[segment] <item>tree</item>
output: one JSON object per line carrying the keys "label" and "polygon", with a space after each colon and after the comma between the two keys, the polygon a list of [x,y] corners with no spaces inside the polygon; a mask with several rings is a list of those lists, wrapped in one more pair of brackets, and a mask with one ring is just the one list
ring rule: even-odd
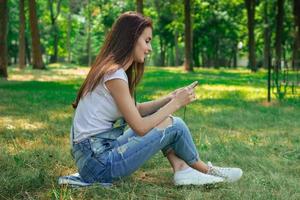
{"label": "tree", "polygon": [[26,65],[25,58],[26,54],[25,56],[25,19],[24,4],[24,0],[19,0],[19,17],[20,21],[19,26],[19,68],[24,69]]}
{"label": "tree", "polygon": [[[78,20],[77,22],[76,17],[78,17],[83,4],[82,1],[78,0],[69,0],[67,6],[67,13],[68,11],[67,18],[66,23],[67,23],[66,27],[67,31],[66,36],[66,48],[67,62],[70,63],[74,60],[73,55],[74,57],[73,51],[74,53],[74,49],[73,47],[77,45],[77,42],[71,42],[75,40],[76,40],[76,34],[73,33],[75,32],[77,33],[81,31],[76,27],[78,24]],[[62,4],[62,9],[64,8],[63,5],[65,4]]]}
{"label": "tree", "polygon": [[32,64],[31,59],[31,52],[29,46],[28,36],[25,34],[25,50],[27,62],[30,66]]}
{"label": "tree", "polygon": [[50,13],[51,25],[52,29],[51,27],[53,38],[53,50],[52,54],[50,58],[50,62],[52,63],[57,62],[58,52],[58,46],[59,34],[59,30],[56,22],[59,15],[60,14],[61,0],[59,0],[56,2],[56,6],[55,13],[53,8],[54,6],[54,0],[48,0],[48,5]]}
{"label": "tree", "polygon": [[7,0],[0,0],[0,77],[4,77],[5,79],[8,77],[7,70],[7,29],[8,13]]}
{"label": "tree", "polygon": [[42,57],[41,48],[39,31],[37,22],[36,9],[36,4],[35,0],[29,0],[29,9],[30,23],[32,42],[32,64],[34,69],[45,69],[45,66],[43,62]]}
{"label": "tree", "polygon": [[249,61],[249,66],[252,71],[257,71],[256,65],[255,48],[255,37],[254,33],[255,21],[255,0],[245,0],[246,7],[247,11],[247,18],[248,36],[248,47],[249,57],[248,55]]}
{"label": "tree", "polygon": [[92,19],[91,12],[91,8],[92,10],[90,3],[90,2],[91,1],[87,0],[87,48],[88,62],[88,66],[91,66],[92,62],[92,58],[91,45],[91,30],[92,22],[91,17]]}
{"label": "tree", "polygon": [[263,62],[264,67],[269,67],[270,56],[271,52],[271,36],[270,27],[269,14],[268,3],[269,2],[265,1],[263,7],[264,5],[264,64]]}
{"label": "tree", "polygon": [[275,45],[275,79],[276,93],[279,98],[280,99],[284,98],[284,97],[286,90],[282,91],[282,89],[280,79],[281,62],[282,56],[282,49],[283,37],[282,39],[283,31],[283,25],[284,5],[284,0],[277,0],[277,5],[276,26]]}
{"label": "tree", "polygon": [[178,31],[176,28],[174,35],[175,33],[174,38],[174,42],[175,48],[174,46],[175,50],[175,66],[178,66],[179,64],[179,52],[178,39],[179,33],[178,35]]}
{"label": "tree", "polygon": [[141,13],[142,15],[143,13],[143,0],[136,0],[136,8],[137,12]]}
{"label": "tree", "polygon": [[185,0],[184,3],[185,24],[185,56],[184,67],[186,71],[193,71],[192,54],[192,39],[191,20],[191,9],[190,0]]}
{"label": "tree", "polygon": [[68,3],[69,9],[67,21],[68,22],[67,29],[67,38],[66,42],[67,56],[67,62],[70,63],[71,61],[71,41],[70,43],[71,37],[72,21],[72,2],[73,1],[69,0],[69,5]]}
{"label": "tree", "polygon": [[171,59],[172,57],[172,51],[167,51],[173,47],[174,40],[174,36],[172,28],[173,17],[170,2],[164,2],[157,0],[155,1],[154,2],[154,6],[156,10],[157,14],[157,21],[155,24],[154,28],[154,32],[158,34],[158,40],[156,44],[154,40],[153,43],[158,45],[159,46],[158,53],[159,51],[159,56],[156,60],[157,65],[162,66],[164,66],[168,64],[168,55]]}
{"label": "tree", "polygon": [[275,46],[275,56],[276,63],[275,68],[275,72],[277,75],[278,77],[278,71],[280,70],[281,66],[282,48],[282,44],[283,22],[284,8],[283,10],[284,0],[277,0],[277,8],[276,25],[276,29]]}
{"label": "tree", "polygon": [[294,37],[293,54],[293,62],[292,60],[293,69],[297,68],[295,67],[299,68],[300,62],[300,1],[298,0],[294,0],[293,3],[293,13],[294,17],[295,31]]}
{"label": "tree", "polygon": [[264,55],[263,66],[268,69],[268,88],[267,99],[269,103],[271,100],[271,60],[271,33],[270,29],[269,12],[269,5],[267,1],[265,1],[263,7],[264,12],[263,16],[264,20]]}
{"label": "tree", "polygon": [[237,60],[238,48],[237,50],[238,43],[242,41],[246,34],[245,29],[246,18],[240,10],[245,7],[244,0],[237,0],[231,1],[223,0],[219,1],[209,0],[194,0],[193,7],[193,27],[192,25],[193,35],[192,41],[193,47],[193,61],[194,66],[219,67],[225,67],[236,66]]}

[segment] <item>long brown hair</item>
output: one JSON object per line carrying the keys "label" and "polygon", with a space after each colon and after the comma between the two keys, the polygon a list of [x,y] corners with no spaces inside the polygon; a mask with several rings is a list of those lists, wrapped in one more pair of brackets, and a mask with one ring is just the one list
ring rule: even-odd
{"label": "long brown hair", "polygon": [[[148,18],[144,17],[140,14],[135,12],[127,12],[120,15],[113,25],[112,28],[107,35],[103,45],[90,70],[85,80],[79,90],[75,101],[72,105],[75,110],[81,98],[88,93],[93,91],[99,83],[101,79],[105,74],[113,72],[125,65],[129,60],[133,53],[133,51],[138,39],[146,27],[152,27],[152,21]],[[144,63],[138,63],[134,61],[131,65],[126,71],[128,78],[130,93],[133,97],[135,88],[141,79],[143,75],[144,71]]]}

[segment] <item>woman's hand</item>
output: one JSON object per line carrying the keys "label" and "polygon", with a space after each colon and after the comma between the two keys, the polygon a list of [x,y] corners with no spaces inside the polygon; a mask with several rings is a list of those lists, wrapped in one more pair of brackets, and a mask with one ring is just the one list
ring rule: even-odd
{"label": "woman's hand", "polygon": [[181,87],[183,88],[179,88],[175,90],[169,94],[167,95],[170,100],[172,100],[176,95],[176,94],[182,90],[184,90],[185,87]]}
{"label": "woman's hand", "polygon": [[184,106],[196,100],[196,97],[194,89],[198,82],[195,82],[186,87],[180,88],[176,90],[172,93],[171,93],[173,96],[172,100],[173,99],[177,102],[180,107]]}
{"label": "woman's hand", "polygon": [[187,87],[183,89],[179,91],[178,91],[173,99],[174,100],[177,102],[180,107],[182,107],[196,100],[196,97],[194,92],[194,88],[189,88]]}
{"label": "woman's hand", "polygon": [[196,81],[191,84],[187,86],[180,88],[179,88],[167,95],[167,96],[171,101],[177,94],[178,93],[185,89],[186,88],[191,89],[195,88],[198,84],[198,81]]}

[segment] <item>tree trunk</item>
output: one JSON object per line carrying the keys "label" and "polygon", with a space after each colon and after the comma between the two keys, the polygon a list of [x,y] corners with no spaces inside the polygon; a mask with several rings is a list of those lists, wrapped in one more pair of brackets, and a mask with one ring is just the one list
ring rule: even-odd
{"label": "tree trunk", "polygon": [[236,46],[238,46],[236,42],[235,41],[232,53],[234,54],[232,55],[233,63],[232,64],[233,68],[237,68],[237,63],[238,51],[238,47]]}
{"label": "tree trunk", "polygon": [[41,48],[39,31],[37,22],[38,22],[36,14],[36,5],[35,0],[29,0],[29,9],[30,23],[32,42],[32,61],[33,69],[45,69],[45,66],[43,62],[42,57]]}
{"label": "tree trunk", "polygon": [[179,64],[179,54],[178,39],[178,32],[179,31],[175,30],[174,45],[175,43],[175,65],[178,66]]}
{"label": "tree trunk", "polygon": [[184,67],[186,71],[193,71],[192,54],[192,39],[191,22],[191,9],[190,0],[185,0],[184,2],[185,26],[185,58]]}
{"label": "tree trunk", "polygon": [[293,69],[299,69],[300,67],[300,1],[298,0],[294,0],[293,3],[293,11],[295,27],[294,43],[293,52],[293,62],[292,60]]}
{"label": "tree trunk", "polygon": [[282,92],[279,74],[279,72],[281,69],[282,48],[282,37],[283,21],[284,9],[283,11],[284,0],[277,0],[277,8],[276,23],[276,27],[275,46],[275,78],[276,92],[278,96],[280,99],[283,98],[284,94],[284,92]]}
{"label": "tree trunk", "polygon": [[71,63],[71,43],[70,41],[71,37],[72,21],[72,16],[71,1],[69,1],[69,11],[67,20],[68,20],[67,38],[66,44],[67,52],[68,52],[67,61],[69,63]]}
{"label": "tree trunk", "polygon": [[199,46],[197,45],[198,43],[196,40],[194,44],[193,42],[193,59],[196,67],[199,67],[200,66],[199,53]]}
{"label": "tree trunk", "polygon": [[18,61],[17,57],[19,57],[15,54],[13,55],[14,63],[13,61],[14,65],[17,65],[17,61]]}
{"label": "tree trunk", "polygon": [[254,33],[255,23],[255,0],[245,0],[246,4],[247,14],[247,18],[248,36],[248,47],[249,57],[248,55],[249,63],[249,67],[253,72],[257,71],[256,65],[255,46],[255,37]]}
{"label": "tree trunk", "polygon": [[276,25],[276,29],[275,46],[275,53],[276,59],[275,57],[276,62],[275,69],[275,74],[276,72],[277,74],[281,67],[282,47],[282,35],[283,25],[283,21],[284,9],[283,11],[284,0],[277,0],[277,8]]}
{"label": "tree trunk", "polygon": [[213,58],[213,67],[218,68],[219,68],[220,64],[219,55],[219,39],[217,39],[214,46],[215,46],[215,52]]}
{"label": "tree trunk", "polygon": [[174,51],[174,47],[175,46],[169,48],[169,61],[168,65],[171,66],[175,66],[175,58],[174,53],[175,49]]}
{"label": "tree trunk", "polygon": [[7,35],[8,15],[8,11],[7,0],[0,0],[0,77],[2,77],[6,79],[8,77],[7,70]]}
{"label": "tree trunk", "polygon": [[271,54],[271,50],[270,43],[271,45],[270,29],[269,18],[268,5],[267,1],[265,2],[264,3],[264,62],[263,64],[266,69],[269,65],[269,58]]}
{"label": "tree trunk", "polygon": [[28,36],[27,36],[25,32],[25,52],[27,60],[27,64],[31,65],[32,61],[31,63],[31,56],[30,51],[31,53],[29,46]]}
{"label": "tree trunk", "polygon": [[19,16],[20,20],[19,27],[20,27],[19,34],[19,68],[24,69],[26,66],[25,55],[26,57],[25,50],[25,21],[24,4],[24,0],[20,0],[19,9]]}
{"label": "tree trunk", "polygon": [[57,25],[53,25],[52,27],[53,39],[53,53],[54,54],[50,55],[50,63],[56,63],[58,59],[58,39],[59,41],[58,33],[58,29]]}
{"label": "tree trunk", "polygon": [[160,50],[161,48],[160,57],[160,66],[165,66],[165,46],[162,38],[160,35]]}
{"label": "tree trunk", "polygon": [[137,12],[143,14],[143,0],[136,0],[136,6]]}
{"label": "tree trunk", "polygon": [[90,22],[87,23],[89,23],[88,26],[88,32],[87,43],[87,47],[88,61],[88,66],[91,66],[92,61],[91,48],[91,39],[90,26]]}
{"label": "tree trunk", "polygon": [[88,66],[91,66],[92,61],[91,42],[91,11],[89,3],[90,5],[90,1],[88,0],[87,3],[88,1],[87,6],[88,12],[87,27],[87,48],[88,62]]}
{"label": "tree trunk", "polygon": [[58,15],[59,17],[60,11],[61,0],[58,0],[56,6],[56,12],[54,15],[54,10],[53,8],[54,4],[54,0],[48,0],[48,5],[50,13],[51,24],[52,28],[51,28],[53,36],[53,53],[50,57],[50,62],[53,63],[57,62],[58,56],[58,47],[59,33],[59,29],[56,22]]}

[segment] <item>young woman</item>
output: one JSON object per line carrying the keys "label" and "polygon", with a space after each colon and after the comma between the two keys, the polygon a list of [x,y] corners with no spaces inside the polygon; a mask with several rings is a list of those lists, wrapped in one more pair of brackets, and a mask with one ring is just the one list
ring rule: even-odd
{"label": "young woman", "polygon": [[[151,46],[152,34],[152,21],[135,12],[126,12],[117,19],[107,36],[102,48],[79,91],[73,106],[76,109],[71,132],[72,150],[80,175],[85,182],[90,183],[98,182],[103,183],[110,183],[132,173],[156,153],[161,150],[169,161],[174,171],[174,184],[179,185],[186,185],[191,184],[198,185],[209,184],[227,181],[232,182],[238,180],[242,175],[242,171],[237,168],[221,168],[206,164],[199,159],[198,153],[188,128],[182,119],[171,116],[175,111],[192,102],[196,99],[194,89],[196,82],[184,88],[180,88],[160,99],[153,101],[142,103],[135,102],[135,89],[143,75],[145,58],[152,50]],[[114,123],[119,119],[125,119],[130,128],[124,132],[124,124],[114,128]]]}

